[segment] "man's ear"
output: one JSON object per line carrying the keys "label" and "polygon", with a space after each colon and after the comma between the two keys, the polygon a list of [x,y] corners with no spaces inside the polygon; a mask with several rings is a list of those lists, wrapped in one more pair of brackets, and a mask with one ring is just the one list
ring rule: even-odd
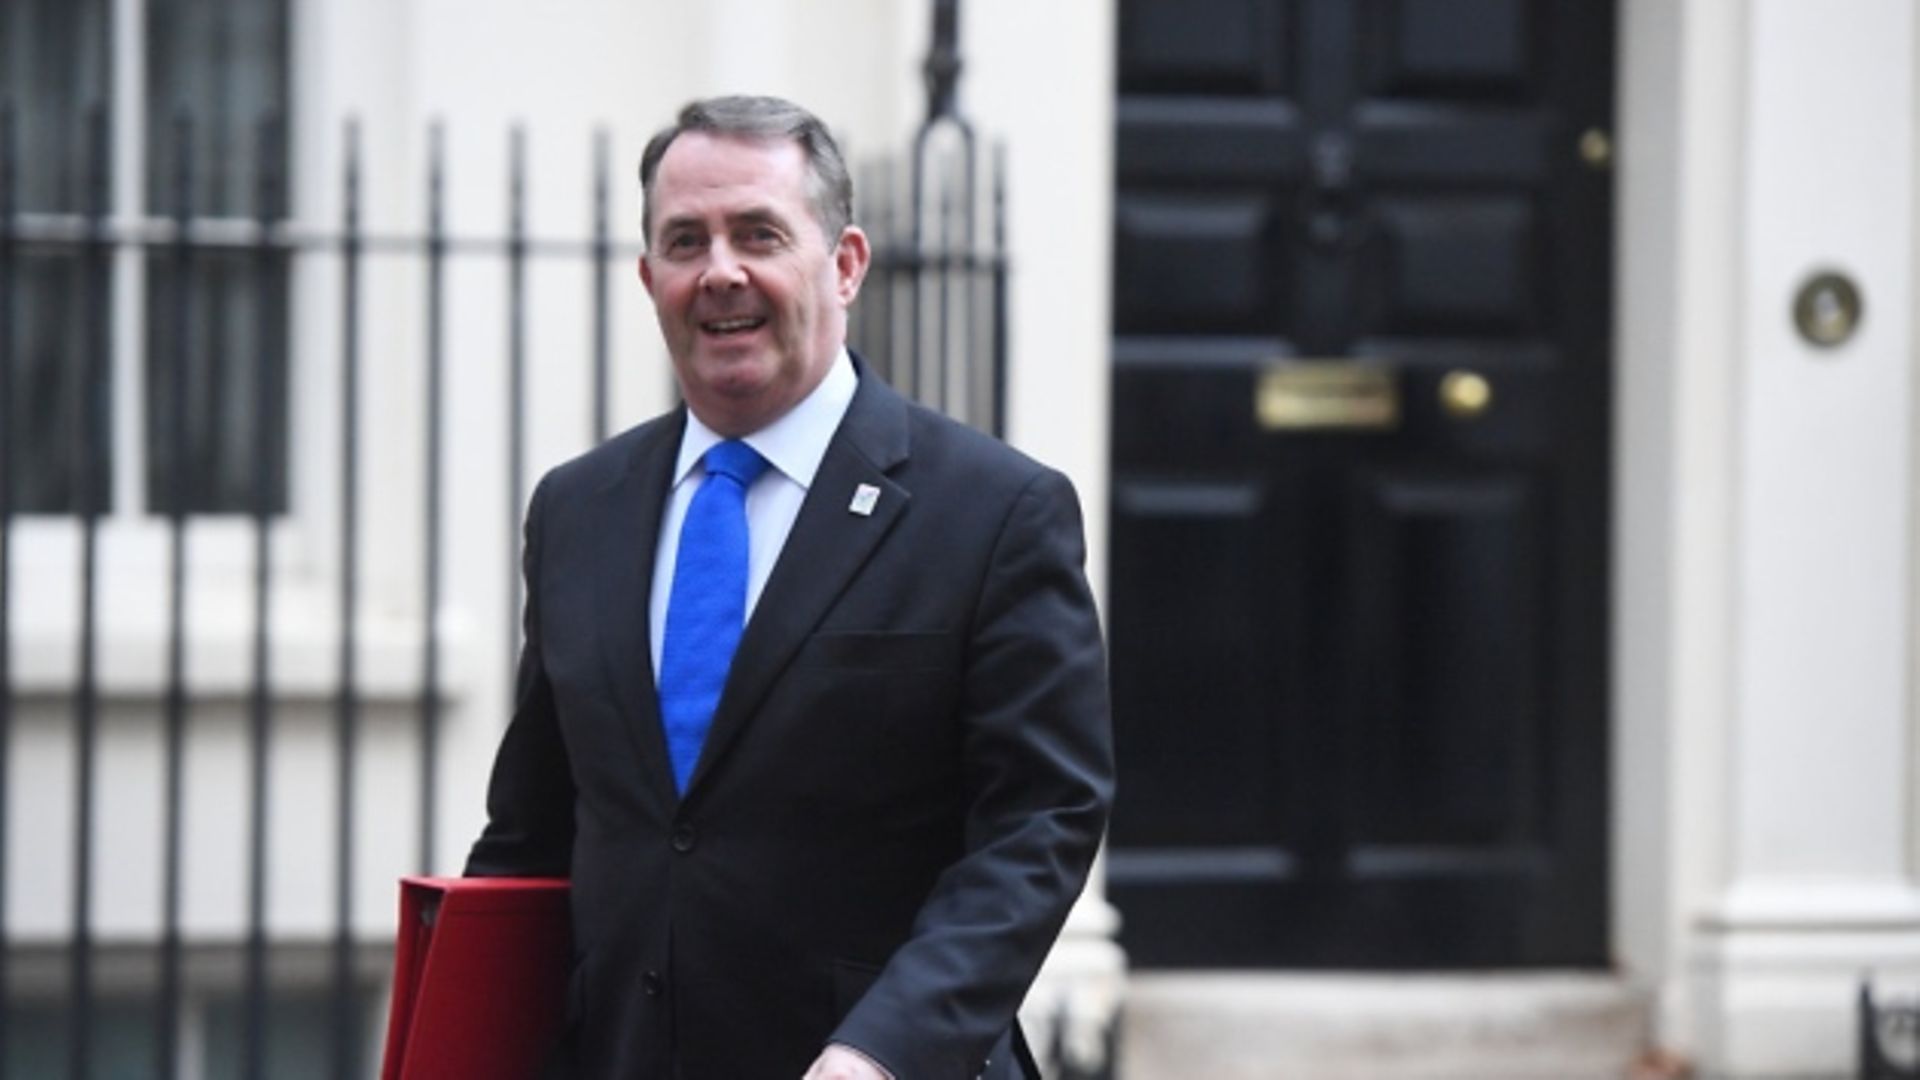
{"label": "man's ear", "polygon": [[871,262],[871,252],[868,239],[859,226],[849,225],[843,230],[834,254],[838,295],[843,306],[851,306],[858,294]]}
{"label": "man's ear", "polygon": [[651,296],[653,289],[652,274],[647,254],[643,252],[637,259],[637,265],[638,275],[644,287]]}

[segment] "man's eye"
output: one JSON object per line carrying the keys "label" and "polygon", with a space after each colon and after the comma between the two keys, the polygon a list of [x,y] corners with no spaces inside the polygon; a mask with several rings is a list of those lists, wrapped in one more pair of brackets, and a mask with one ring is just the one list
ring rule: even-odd
{"label": "man's eye", "polygon": [[743,246],[758,250],[766,250],[779,246],[783,240],[781,233],[771,226],[753,226],[744,230],[738,242]]}
{"label": "man's eye", "polygon": [[700,239],[697,235],[689,233],[671,234],[665,238],[664,247],[668,255],[689,253],[697,250],[701,245]]}

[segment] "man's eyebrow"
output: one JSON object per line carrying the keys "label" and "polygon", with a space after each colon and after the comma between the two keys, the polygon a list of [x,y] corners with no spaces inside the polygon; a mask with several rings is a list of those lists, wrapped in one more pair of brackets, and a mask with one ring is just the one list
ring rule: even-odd
{"label": "man's eyebrow", "polygon": [[733,225],[744,224],[770,224],[778,226],[784,230],[787,226],[787,218],[771,207],[757,206],[747,208],[728,216],[728,222]]}
{"label": "man's eyebrow", "polygon": [[[741,225],[768,224],[777,226],[784,231],[790,228],[787,218],[772,206],[753,206],[728,214],[726,221],[729,227]],[[661,234],[683,229],[697,229],[704,226],[706,218],[697,214],[680,214],[663,219],[657,227]]]}
{"label": "man's eyebrow", "polygon": [[673,230],[694,227],[700,225],[700,219],[697,215],[683,214],[667,218],[660,222],[657,229],[662,233]]}

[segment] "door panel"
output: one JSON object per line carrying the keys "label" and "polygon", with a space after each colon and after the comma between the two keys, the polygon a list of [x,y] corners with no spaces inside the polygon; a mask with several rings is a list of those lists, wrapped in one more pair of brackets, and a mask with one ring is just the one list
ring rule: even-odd
{"label": "door panel", "polygon": [[1130,195],[1116,210],[1116,309],[1118,322],[1186,333],[1282,333],[1284,311],[1271,304],[1269,298],[1286,288],[1286,267],[1267,258],[1280,222],[1270,199],[1257,192],[1204,192]]}
{"label": "door panel", "polygon": [[1346,647],[1358,659],[1356,746],[1352,747],[1355,842],[1364,847],[1500,848],[1527,844],[1538,834],[1533,738],[1539,707],[1533,686],[1541,657],[1527,628],[1537,623],[1531,551],[1538,542],[1527,481],[1521,477],[1387,477],[1364,487],[1352,564],[1357,631]]}
{"label": "door panel", "polygon": [[[1259,560],[1265,547],[1262,510],[1265,494],[1253,483],[1190,484],[1169,479],[1138,481],[1118,496],[1137,527],[1129,532],[1130,558],[1164,565],[1166,572],[1141,583],[1144,605],[1171,618],[1144,630],[1162,643],[1151,668],[1113,673],[1114,692],[1166,715],[1221,715],[1266,695],[1262,674],[1255,665],[1222,666],[1218,659],[1239,653],[1239,628],[1258,618],[1254,592],[1238,587],[1237,577]],[[1180,770],[1148,771],[1139,778],[1141,798],[1165,811],[1139,823],[1138,834],[1146,844],[1177,842],[1180,837],[1199,834],[1216,838],[1220,844],[1258,843],[1271,832],[1271,814],[1261,791],[1280,758],[1271,729],[1263,725],[1224,726],[1203,742],[1193,744],[1189,726],[1171,723],[1143,732],[1132,750],[1144,758],[1179,762]],[[1190,594],[1219,597],[1218,606],[1205,612],[1181,600]],[[1213,777],[1221,782],[1195,787],[1196,777]]]}
{"label": "door panel", "polygon": [[1534,18],[1545,6],[1525,0],[1398,0],[1368,5],[1363,20],[1366,86],[1373,95],[1434,98],[1503,96],[1522,103],[1534,97],[1543,49],[1536,35],[1546,20]]}
{"label": "door panel", "polygon": [[1609,174],[1581,159],[1580,133],[1608,125],[1613,12],[1576,0],[1122,0],[1115,226],[1111,637],[1122,794],[1113,828],[1109,883],[1135,963],[1419,967],[1602,963],[1605,957],[1605,583]]}

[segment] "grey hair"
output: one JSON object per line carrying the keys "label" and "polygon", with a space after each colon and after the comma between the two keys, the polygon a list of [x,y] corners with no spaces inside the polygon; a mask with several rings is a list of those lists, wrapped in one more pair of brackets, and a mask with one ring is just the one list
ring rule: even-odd
{"label": "grey hair", "polygon": [[653,185],[660,162],[674,140],[683,133],[691,132],[756,141],[792,141],[801,147],[807,164],[806,190],[816,221],[820,224],[830,249],[853,219],[852,180],[841,152],[823,122],[804,108],[783,99],[766,96],[725,96],[692,101],[681,109],[674,124],[658,132],[648,143],[641,158],[639,173],[642,190],[642,224],[645,241],[651,244],[651,202]]}

